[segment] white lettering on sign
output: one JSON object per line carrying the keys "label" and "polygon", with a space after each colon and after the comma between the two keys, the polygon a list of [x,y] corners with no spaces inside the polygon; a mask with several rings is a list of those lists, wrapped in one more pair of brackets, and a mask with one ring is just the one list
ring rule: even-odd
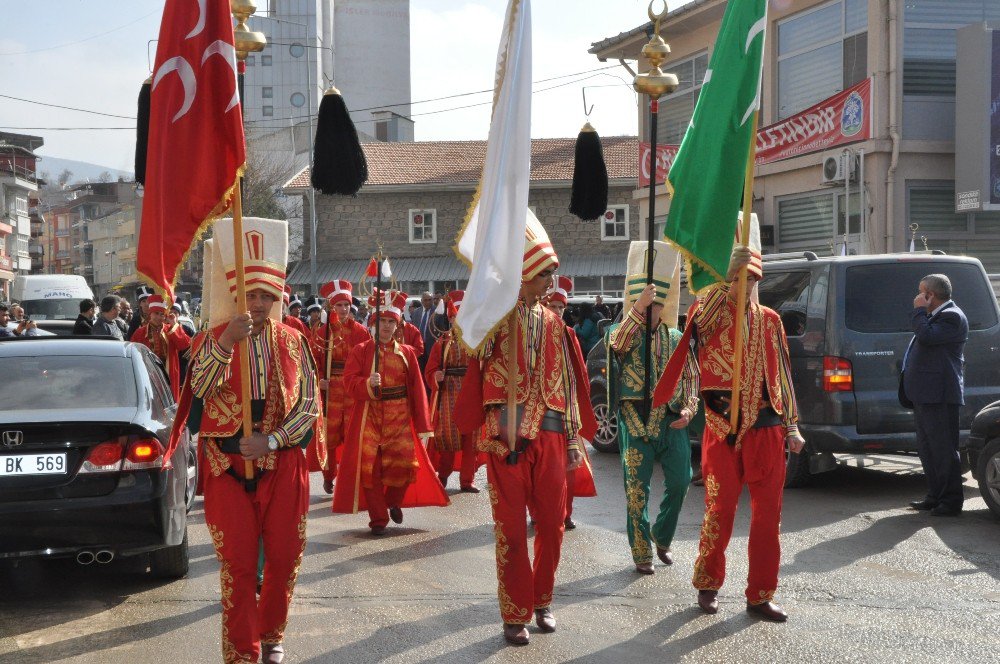
{"label": "white lettering on sign", "polygon": [[960,192],[956,194],[956,211],[960,212],[965,211],[978,210],[981,208],[980,197],[980,191],[974,190],[975,191]]}

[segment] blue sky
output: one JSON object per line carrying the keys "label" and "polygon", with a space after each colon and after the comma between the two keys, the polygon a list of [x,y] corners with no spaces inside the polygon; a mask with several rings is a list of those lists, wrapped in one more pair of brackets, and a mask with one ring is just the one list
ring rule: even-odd
{"label": "blue sky", "polygon": [[[149,72],[163,6],[162,0],[33,0],[29,2],[4,2],[0,34],[0,94],[94,110],[114,115],[134,117],[137,91]],[[506,0],[411,0],[411,62],[412,100],[417,101],[491,87],[497,47]],[[646,20],[646,0],[533,0],[534,81],[596,69],[615,63],[601,63],[586,52],[592,42],[638,26]],[[637,125],[636,104],[627,71],[617,66],[604,72],[537,85],[533,101],[533,133],[534,137],[575,136],[584,120],[581,88],[587,86],[587,102],[594,105],[591,121],[603,135],[635,134]],[[22,131],[46,138],[40,154],[93,162],[113,168],[132,170],[134,130],[26,130]],[[490,99],[488,95],[413,106],[417,140],[481,139],[488,133],[489,105],[423,116],[417,114]],[[133,120],[80,113],[0,98],[0,127],[130,127]],[[563,83],[569,85],[542,92],[538,89]],[[268,0],[257,0],[258,7],[266,9]],[[681,0],[672,1],[671,8],[684,4]]]}

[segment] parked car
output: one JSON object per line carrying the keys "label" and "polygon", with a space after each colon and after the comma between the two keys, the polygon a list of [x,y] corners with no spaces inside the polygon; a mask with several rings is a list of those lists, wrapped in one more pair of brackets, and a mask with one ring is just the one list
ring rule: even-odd
{"label": "parked car", "polygon": [[995,295],[981,263],[975,258],[947,256],[937,252],[818,258],[811,251],[795,255],[765,256],[765,278],[759,285],[760,302],[779,313],[787,335],[802,432],[807,442],[803,454],[788,456],[786,486],[804,485],[811,474],[836,467],[835,453],[870,454],[915,454],[916,442],[913,412],[900,406],[897,393],[903,356],[913,336],[909,317],[920,279],[931,273],[945,273],[951,280],[956,303],[963,309],[969,321],[970,337],[965,349],[965,405],[959,418],[963,445],[976,412],[1000,397],[1000,376],[995,359],[1000,346],[1000,316]]}
{"label": "parked car", "polygon": [[[606,453],[618,453],[619,449],[617,415],[612,415],[608,406],[607,360],[605,343],[596,344],[587,357],[587,369],[590,387],[591,403],[598,425],[598,430],[590,444],[597,450]],[[607,328],[613,321],[606,319],[598,323],[602,338]]]}
{"label": "parked car", "polygon": [[98,338],[35,337],[0,341],[0,372],[6,383],[0,410],[0,558],[47,557],[74,557],[79,564],[106,563],[119,556],[148,555],[150,571],[156,577],[176,578],[188,573],[187,512],[194,498],[197,480],[197,458],[187,435],[169,458],[163,458],[176,408],[164,371],[152,353],[142,345]]}
{"label": "parked car", "polygon": [[967,454],[973,477],[978,482],[981,494],[990,510],[1000,518],[1000,400],[988,405],[977,413],[972,423],[967,444]]}

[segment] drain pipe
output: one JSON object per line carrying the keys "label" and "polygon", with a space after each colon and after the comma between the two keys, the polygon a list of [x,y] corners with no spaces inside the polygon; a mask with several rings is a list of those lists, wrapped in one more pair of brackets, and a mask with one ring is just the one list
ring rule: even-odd
{"label": "drain pipe", "polygon": [[888,0],[888,18],[886,23],[888,31],[889,59],[887,90],[889,99],[889,132],[892,148],[891,159],[887,174],[886,187],[886,207],[885,253],[894,251],[895,219],[895,208],[896,172],[898,165],[900,145],[900,139],[898,121],[898,97],[897,93],[898,57],[898,0]]}

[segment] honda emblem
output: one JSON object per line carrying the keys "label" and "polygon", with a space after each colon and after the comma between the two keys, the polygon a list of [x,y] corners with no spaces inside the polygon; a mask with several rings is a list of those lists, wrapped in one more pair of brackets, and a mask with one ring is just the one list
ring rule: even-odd
{"label": "honda emblem", "polygon": [[3,431],[3,444],[7,447],[13,447],[20,446],[23,441],[23,431]]}

